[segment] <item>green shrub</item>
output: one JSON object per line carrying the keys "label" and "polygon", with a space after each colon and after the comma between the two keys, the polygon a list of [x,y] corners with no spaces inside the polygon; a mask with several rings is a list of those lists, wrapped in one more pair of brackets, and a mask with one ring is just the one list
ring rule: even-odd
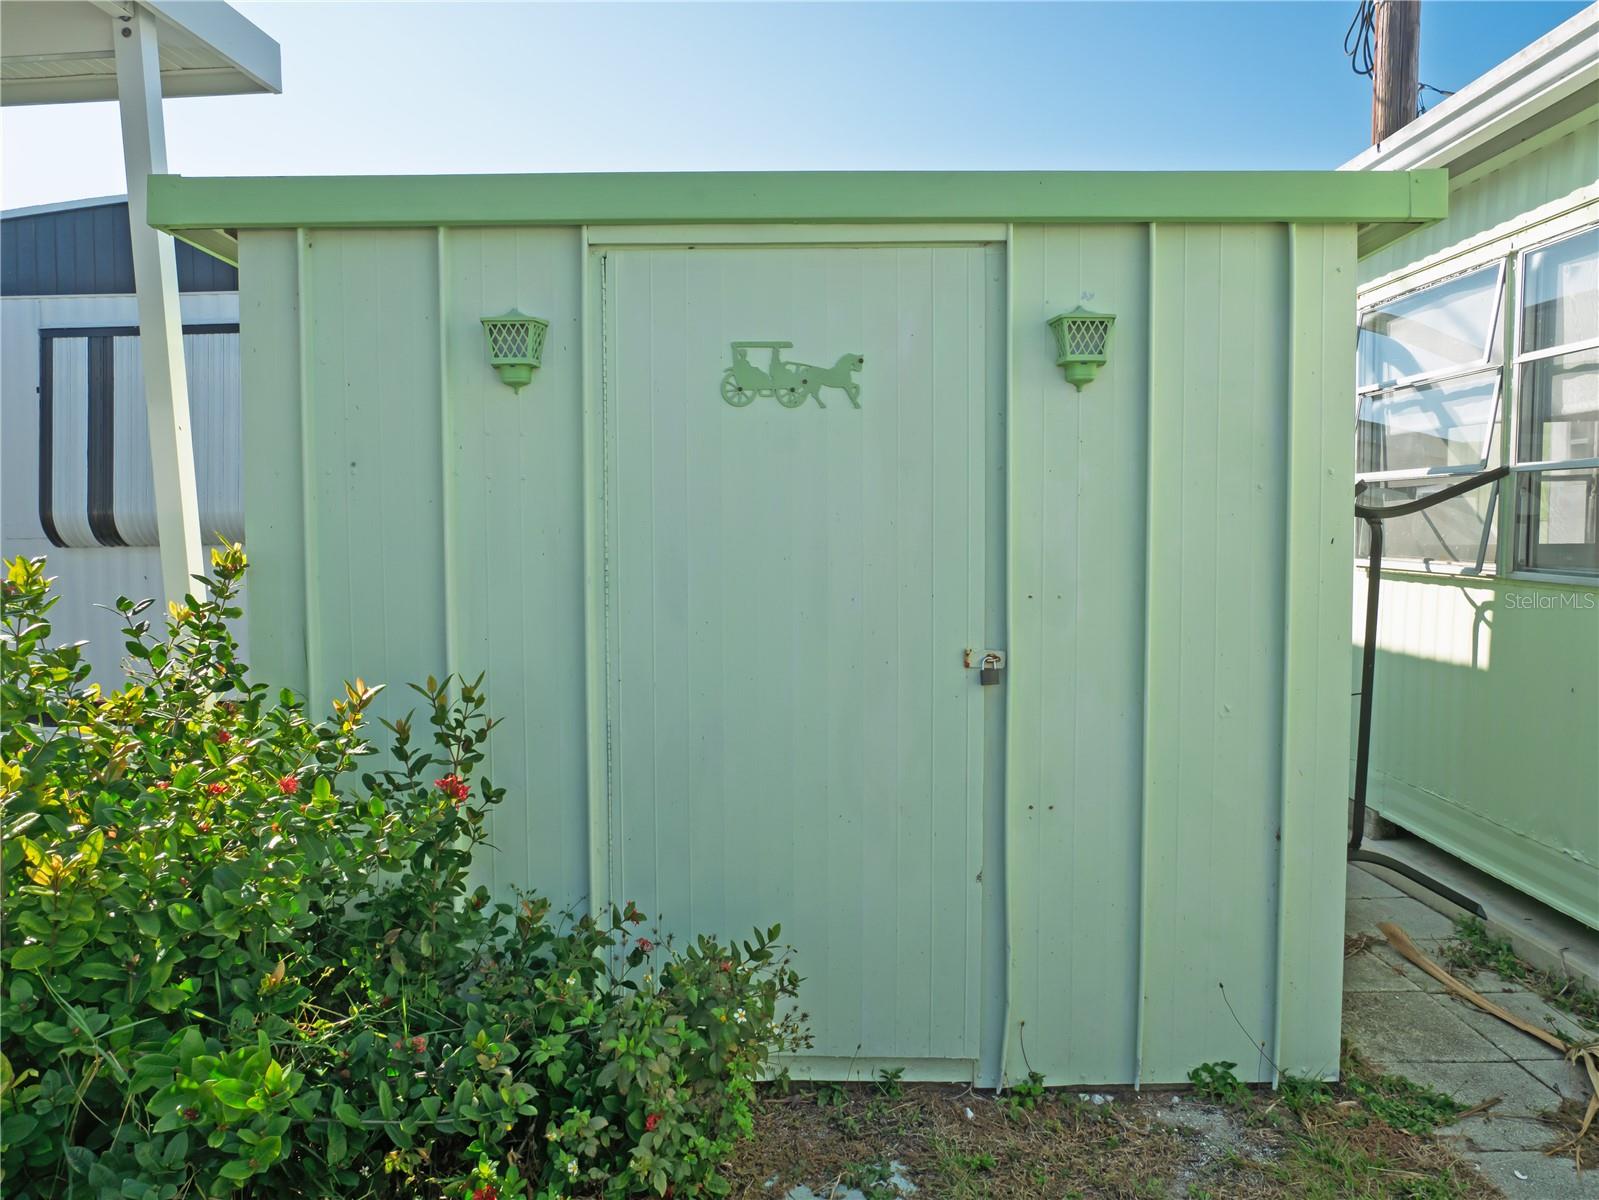
{"label": "green shrub", "polygon": [[799,985],[774,927],[737,947],[704,938],[680,948],[647,935],[635,906],[596,917],[552,916],[548,902],[527,894],[502,903],[467,881],[487,813],[505,794],[477,774],[490,728],[479,684],[431,680],[419,688],[425,722],[384,722],[392,737],[381,767],[361,771],[366,714],[378,690],[357,681],[319,722],[294,699],[250,682],[229,632],[245,560],[234,546],[214,555],[208,599],[190,598],[155,629],[143,603],[121,602],[131,666],[127,685],[109,695],[88,684],[79,647],[50,647],[50,589],[42,559],[10,562],[4,587],[3,746],[0,804],[4,881],[0,1082],[0,1190],[17,1200],[74,1195],[158,1200],[231,1195],[283,1197],[693,1195],[725,1192],[717,1167],[750,1123],[750,1090],[774,1051],[806,1042],[788,1003]]}

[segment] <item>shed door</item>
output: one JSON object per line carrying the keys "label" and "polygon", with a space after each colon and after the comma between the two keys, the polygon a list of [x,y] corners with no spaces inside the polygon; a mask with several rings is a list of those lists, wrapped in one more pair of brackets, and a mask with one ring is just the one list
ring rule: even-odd
{"label": "shed door", "polygon": [[778,921],[798,953],[819,1056],[976,1059],[980,1034],[984,708],[996,692],[963,666],[963,649],[991,645],[984,621],[1000,566],[994,459],[1002,336],[1002,261],[996,247],[627,249],[602,256],[609,781],[613,896],[665,914],[667,930],[739,936]]}

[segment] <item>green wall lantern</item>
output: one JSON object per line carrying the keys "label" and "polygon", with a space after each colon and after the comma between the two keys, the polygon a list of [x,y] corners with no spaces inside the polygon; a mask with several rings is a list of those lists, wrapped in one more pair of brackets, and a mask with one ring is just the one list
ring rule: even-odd
{"label": "green wall lantern", "polygon": [[532,380],[534,370],[539,366],[549,322],[513,309],[499,316],[482,318],[491,363],[503,383],[518,392]]}
{"label": "green wall lantern", "polygon": [[1066,380],[1079,391],[1096,377],[1099,367],[1106,363],[1115,315],[1096,313],[1079,306],[1071,311],[1052,318],[1048,324],[1056,339],[1058,364],[1064,368]]}

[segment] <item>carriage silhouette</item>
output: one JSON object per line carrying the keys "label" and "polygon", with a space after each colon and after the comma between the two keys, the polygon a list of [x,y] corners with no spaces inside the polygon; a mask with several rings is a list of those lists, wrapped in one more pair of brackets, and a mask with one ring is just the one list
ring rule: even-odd
{"label": "carriage silhouette", "polygon": [[[793,343],[785,341],[736,341],[731,343],[732,365],[724,371],[720,388],[722,399],[733,407],[746,407],[758,397],[774,397],[784,408],[796,408],[814,398],[819,407],[826,408],[820,394],[823,387],[842,390],[856,409],[860,408],[860,386],[849,377],[864,366],[864,356],[857,354],[845,354],[831,367],[782,361],[781,351],[792,348]],[[750,350],[770,350],[769,364],[765,370],[750,361]]]}

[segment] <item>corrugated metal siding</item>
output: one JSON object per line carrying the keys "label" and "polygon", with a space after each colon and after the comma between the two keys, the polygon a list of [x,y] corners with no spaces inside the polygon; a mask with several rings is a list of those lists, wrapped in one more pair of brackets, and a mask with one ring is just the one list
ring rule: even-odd
{"label": "corrugated metal siding", "polygon": [[[137,321],[136,301],[130,296],[78,296],[70,297],[8,297],[0,301],[0,437],[5,457],[0,476],[0,517],[5,555],[45,555],[61,598],[51,614],[56,636],[62,640],[86,640],[93,680],[108,685],[120,681],[124,652],[119,617],[103,608],[121,594],[136,598],[152,597],[165,606],[156,549],[115,547],[63,548],[52,545],[40,521],[39,485],[41,329],[82,328],[127,328]],[[238,320],[237,296],[230,294],[194,294],[183,298],[182,315],[187,324],[226,324]],[[87,444],[80,438],[79,486],[60,497],[63,504],[69,500],[87,529]],[[82,373],[87,373],[86,346],[82,340],[52,339],[52,353],[84,358]],[[116,445],[118,453],[132,453],[132,443],[125,439]],[[248,648],[243,624],[235,631]]]}
{"label": "corrugated metal siding", "polygon": [[[1374,809],[1476,866],[1594,928],[1599,928],[1599,666],[1599,588],[1508,579],[1431,577],[1385,572],[1381,605],[1372,751],[1371,800]],[[1574,209],[1579,190],[1591,198],[1599,173],[1599,124],[1591,123],[1451,190],[1450,216],[1360,261],[1362,281],[1389,276],[1420,260],[1481,239],[1512,235],[1532,226],[1531,214]],[[1363,642],[1365,571],[1354,570],[1354,657]]]}
{"label": "corrugated metal siding", "polygon": [[1449,217],[1407,235],[1374,254],[1359,260],[1361,282],[1381,277],[1498,226],[1515,222],[1520,215],[1599,182],[1599,124],[1589,123],[1468,183],[1450,188]]}
{"label": "corrugated metal siding", "polygon": [[[1009,254],[1011,330],[1005,462],[1009,528],[988,515],[985,536],[1006,539],[1009,608],[1008,737],[991,704],[983,726],[985,788],[1004,787],[1005,803],[984,828],[983,879],[1009,893],[1009,918],[983,910],[979,987],[986,1013],[1009,1005],[1010,1024],[981,1039],[982,1079],[1039,1068],[1054,1082],[1178,1082],[1195,1063],[1228,1057],[1252,1077],[1336,1070],[1347,676],[1348,502],[1352,451],[1341,397],[1352,389],[1353,230],[1233,226],[1017,230]],[[491,707],[509,719],[492,740],[492,776],[513,798],[495,818],[494,886],[534,886],[567,904],[651,885],[674,920],[727,902],[691,865],[722,837],[748,851],[728,881],[776,899],[809,884],[896,912],[936,881],[933,859],[887,827],[837,845],[794,814],[765,831],[709,809],[683,759],[623,759],[689,804],[691,824],[663,826],[615,806],[616,780],[589,774],[617,737],[587,672],[605,654],[605,557],[584,556],[585,484],[602,473],[600,275],[587,274],[576,229],[244,234],[249,535],[270,604],[255,596],[257,658],[269,680],[308,687],[319,704],[349,674],[398,683],[446,668],[487,669]],[[689,279],[685,263],[620,302],[649,307],[617,318],[657,338],[632,380],[630,483],[679,513],[709,478],[685,467],[634,478],[689,434],[660,404],[692,366],[684,355],[716,314],[666,299]],[[634,585],[655,593],[661,628],[621,623],[623,664],[656,680],[649,720],[683,720],[673,689],[706,684],[708,665],[684,654],[716,605],[684,602],[692,563],[655,562]],[[867,972],[860,1038],[905,1017],[901,1053],[946,1052],[938,1005],[959,1003],[962,1048],[969,999],[928,995],[927,958],[885,952],[853,967],[860,922],[823,931],[837,971]],[[485,363],[478,319],[514,304],[554,319],[540,376],[518,396],[501,386]],[[1081,394],[1061,381],[1043,321],[1081,301],[1119,313],[1111,363]],[[818,674],[832,651],[772,644],[745,665],[839,692],[897,695],[870,671]],[[845,455],[815,487],[815,538],[870,497],[830,484]],[[769,486],[748,478],[746,519],[782,529],[797,516],[770,503],[794,482],[778,468]],[[804,439],[855,412],[773,411]],[[650,527],[629,522],[616,565],[650,564]],[[786,319],[849,322],[857,296],[821,316],[796,303]],[[837,718],[794,706],[795,738]],[[591,551],[604,538],[597,490],[588,496]],[[849,1062],[822,1058],[817,1073],[843,1073]],[[1005,590],[989,583],[984,600],[991,615]],[[923,453],[892,471],[931,469]],[[834,1052],[850,1032],[824,1031]],[[912,1056],[913,1070],[951,1073]]]}
{"label": "corrugated metal siding", "polygon": [[[135,290],[127,202],[10,217],[0,221],[0,296],[52,296],[133,294]],[[229,292],[238,290],[237,269],[185,243],[176,244],[179,290],[183,292]]]}

